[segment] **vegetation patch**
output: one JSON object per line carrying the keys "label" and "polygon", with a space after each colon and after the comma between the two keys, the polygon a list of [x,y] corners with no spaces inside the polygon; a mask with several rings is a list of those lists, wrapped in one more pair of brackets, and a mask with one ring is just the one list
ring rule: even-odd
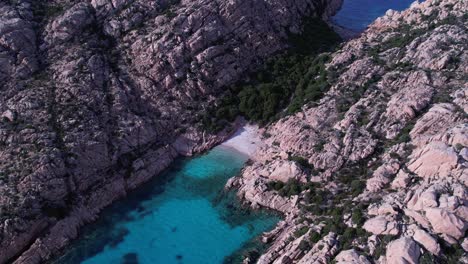
{"label": "vegetation patch", "polygon": [[307,159],[299,156],[292,156],[292,155],[288,157],[288,160],[293,161],[294,161],[304,168],[311,169],[313,169],[314,168],[312,164],[309,163]]}
{"label": "vegetation patch", "polygon": [[236,116],[241,115],[252,121],[265,125],[285,115],[294,113],[300,110],[303,105],[320,99],[330,86],[330,82],[332,74],[325,69],[325,64],[330,59],[328,55],[317,55],[321,53],[333,50],[340,41],[339,36],[324,22],[317,18],[311,18],[304,22],[304,28],[301,34],[290,34],[290,49],[286,52],[275,56],[265,63],[264,67],[251,75],[250,81],[241,82],[228,88],[214,107],[209,108],[202,118],[202,124],[206,130],[214,132],[218,131],[234,120]]}

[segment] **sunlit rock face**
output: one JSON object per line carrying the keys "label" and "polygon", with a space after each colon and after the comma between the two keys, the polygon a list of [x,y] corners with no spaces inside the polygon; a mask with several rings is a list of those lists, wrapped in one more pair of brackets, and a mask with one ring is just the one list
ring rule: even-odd
{"label": "sunlit rock face", "polygon": [[[418,263],[424,261],[456,261],[467,264],[466,252],[462,247],[466,245],[467,215],[467,190],[468,162],[466,158],[468,142],[466,80],[468,65],[466,22],[467,3],[453,0],[413,3],[403,12],[389,11],[375,21],[358,37],[351,40],[330,54],[325,73],[317,74],[315,80],[327,73],[329,89],[322,98],[304,105],[297,113],[284,117],[265,128],[265,146],[258,151],[252,165],[246,168],[241,176],[229,183],[239,188],[238,195],[255,208],[259,205],[283,211],[289,222],[278,226],[276,230],[265,235],[265,239],[278,241],[260,259],[265,263],[301,263],[314,257],[315,263],[339,262],[362,263],[366,260],[378,263]],[[300,179],[294,171],[279,177],[271,172],[282,170],[286,162],[294,162],[303,170]],[[331,246],[321,246],[321,251],[316,250],[321,242]]]}
{"label": "sunlit rock face", "polygon": [[[288,33],[300,33],[304,16],[329,17],[339,6],[341,1],[309,0],[287,1],[225,1],[211,0],[189,1],[104,0],[82,1],[65,0],[43,1],[18,0],[0,2],[0,193],[0,263],[16,260],[20,263],[41,263],[75,238],[80,226],[96,219],[101,209],[165,169],[179,154],[190,155],[207,149],[226,139],[232,131],[222,131],[216,136],[200,130],[199,117],[224,89],[258,66],[271,55],[287,47]],[[186,139],[183,149],[171,145],[180,137]]]}
{"label": "sunlit rock face", "polygon": [[[240,80],[274,54],[287,48],[289,34],[301,32],[303,18],[307,16],[330,17],[340,5],[340,1],[301,0],[243,1],[200,0],[194,1],[97,0],[93,1],[19,1],[0,2],[0,194],[0,262],[39,263],[46,261],[78,235],[80,226],[95,220],[102,209],[164,170],[180,155],[191,155],[210,148],[229,137],[233,130],[225,129],[215,135],[200,128],[201,117],[227,87]],[[427,0],[401,12],[390,10],[375,21],[359,36],[325,55],[329,60],[321,64],[310,62],[310,77],[301,84],[308,89],[322,81],[319,98],[307,89],[290,97],[307,95],[314,100],[303,100],[294,112],[281,111],[276,119],[263,128],[265,143],[238,177],[229,181],[229,187],[237,188],[238,197],[253,208],[266,207],[282,212],[286,218],[261,238],[271,246],[258,259],[258,263],[319,263],[351,261],[386,263],[417,263],[421,260],[467,263],[468,190],[467,84],[468,64],[466,24],[467,2],[456,0]]]}

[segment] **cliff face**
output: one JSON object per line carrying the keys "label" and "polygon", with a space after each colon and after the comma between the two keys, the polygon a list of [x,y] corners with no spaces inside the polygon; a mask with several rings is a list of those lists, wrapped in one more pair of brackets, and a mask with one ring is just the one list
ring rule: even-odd
{"label": "cliff face", "polygon": [[340,1],[310,0],[277,0],[271,1],[239,0],[225,1],[211,0],[189,1],[103,0],[81,1],[63,0],[39,1],[20,0],[0,2],[0,202],[0,263],[14,260],[18,263],[39,263],[49,258],[76,236],[80,226],[95,219],[101,209],[167,167],[178,154],[188,155],[208,148],[225,139],[230,131],[223,131],[216,135],[205,134],[198,126],[199,116],[225,87],[237,81],[244,73],[253,69],[268,56],[286,47],[288,34],[301,32],[301,22],[304,16],[329,16],[339,5]]}
{"label": "cliff face", "polygon": [[258,152],[251,165],[245,168],[241,176],[230,181],[227,185],[239,187],[239,195],[253,207],[268,207],[282,212],[287,216],[276,229],[264,236],[264,241],[275,241],[257,263],[328,263],[333,260],[339,263],[461,263],[467,263],[468,241],[466,237],[468,226],[468,87],[467,83],[468,67],[467,2],[454,0],[430,0],[414,4],[404,12],[389,11],[374,22],[359,38],[349,41],[331,55],[325,73],[331,88],[320,101],[307,104],[297,114],[283,118],[267,127],[264,133],[267,145]]}

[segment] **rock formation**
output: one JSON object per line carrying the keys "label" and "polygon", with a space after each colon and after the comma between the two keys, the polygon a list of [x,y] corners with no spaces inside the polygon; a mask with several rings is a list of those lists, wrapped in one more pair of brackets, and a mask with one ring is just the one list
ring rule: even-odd
{"label": "rock formation", "polygon": [[[0,2],[0,194],[0,263],[41,263],[48,260],[77,236],[80,227],[96,219],[102,209],[163,170],[179,155],[190,155],[208,149],[227,138],[234,131],[228,127],[216,133],[207,132],[200,124],[202,117],[210,107],[218,107],[227,87],[239,81],[276,53],[288,48],[289,37],[302,31],[304,17],[329,17],[342,3],[338,0],[236,0],[158,1],[136,0],[55,0],[45,1],[17,0]],[[336,51],[318,56],[330,59],[325,65],[311,64],[308,82],[321,87],[322,95],[303,99],[298,111],[283,113],[263,129],[265,143],[238,177],[231,179],[226,187],[237,188],[239,197],[249,206],[270,208],[283,213],[284,218],[275,229],[262,235],[262,241],[272,244],[258,259],[258,263],[389,263],[450,262],[468,263],[466,231],[468,227],[468,88],[467,84],[468,66],[467,2],[458,0],[427,0],[401,12],[389,11],[358,37],[342,44]],[[291,99],[302,95],[297,91]]]}
{"label": "rock formation", "polygon": [[215,135],[203,131],[199,124],[200,117],[227,85],[232,84],[273,54],[288,47],[288,34],[301,32],[303,18],[307,16],[328,17],[340,6],[340,0],[256,1],[184,0],[180,1],[164,0],[95,0],[89,1],[59,0],[43,1],[0,1],[0,194],[0,263],[42,263],[75,238],[80,226],[96,219],[100,210],[164,169],[179,155],[188,155],[208,149],[227,138],[233,130],[226,129]]}
{"label": "rock formation", "polygon": [[[334,260],[338,263],[468,263],[465,245],[468,226],[467,210],[468,142],[467,87],[468,65],[467,2],[454,0],[428,0],[421,3],[414,2],[409,9],[401,12],[389,11],[370,25],[367,30],[332,53],[326,67],[330,88],[320,100],[306,104],[295,114],[284,117],[266,127],[264,132],[266,145],[256,153],[253,164],[245,168],[241,176],[231,180],[230,185],[239,188],[238,195],[254,208],[259,205],[281,211],[294,222],[277,228],[275,237],[294,237],[294,230],[307,227],[314,231],[288,243],[280,239],[261,256],[258,263],[327,263]],[[299,157],[309,164],[298,164],[302,169],[301,177],[292,172],[280,177],[267,172],[281,170],[284,163],[295,159]],[[324,239],[336,248],[318,253],[314,250]],[[297,239],[303,240],[301,249],[290,245],[299,243]],[[284,192],[293,186],[296,192]],[[299,180],[292,183],[291,178]]]}

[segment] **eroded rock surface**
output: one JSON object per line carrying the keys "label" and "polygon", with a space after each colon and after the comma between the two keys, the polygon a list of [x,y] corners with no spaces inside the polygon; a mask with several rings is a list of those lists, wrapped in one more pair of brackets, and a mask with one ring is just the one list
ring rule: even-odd
{"label": "eroded rock surface", "polygon": [[257,67],[272,54],[288,47],[288,33],[301,33],[304,17],[311,16],[327,18],[340,6],[340,1],[311,0],[237,1],[204,0],[196,1],[99,0],[87,1],[62,0],[46,1],[0,1],[0,194],[0,262],[43,263],[76,236],[80,227],[96,218],[101,209],[166,168],[177,155],[188,155],[205,150],[227,138],[232,131],[227,129],[214,136],[200,128],[200,117],[227,85],[232,84]]}
{"label": "eroded rock surface", "polygon": [[[200,115],[213,104],[226,86],[234,83],[273,54],[286,48],[288,34],[301,32],[303,17],[311,15],[326,17],[333,13],[340,1],[310,0],[241,1],[201,0],[197,1],[95,0],[85,2],[68,0],[42,1],[19,0],[0,2],[0,223],[0,262],[39,263],[46,261],[78,235],[80,226],[96,219],[101,209],[166,168],[179,155],[188,155],[208,149],[228,137],[232,131],[226,129],[213,136],[200,127]],[[282,212],[286,218],[273,230],[263,235],[263,241],[272,244],[258,259],[258,263],[328,263],[334,259],[338,262],[415,263],[433,258],[442,263],[453,261],[467,263],[468,193],[468,149],[467,86],[468,64],[466,22],[468,2],[456,0],[427,0],[401,12],[389,11],[375,22],[360,36],[344,44],[331,54],[324,71],[310,78],[309,82],[325,77],[324,96],[306,102],[297,112],[284,116],[264,128],[265,143],[239,177],[229,180],[228,187],[238,188],[239,197],[254,208],[265,207]]]}
{"label": "eroded rock surface", "polygon": [[[365,253],[375,263],[416,263],[432,261],[466,263],[467,198],[468,170],[467,150],[468,142],[467,88],[468,64],[466,18],[468,7],[467,1],[445,0],[429,0],[421,3],[414,2],[409,9],[401,12],[389,11],[375,22],[360,36],[349,41],[330,56],[330,61],[326,65],[329,89],[321,99],[306,103],[299,112],[282,118],[265,128],[265,146],[258,151],[253,163],[246,168],[241,176],[231,181],[231,185],[240,188],[239,196],[255,207],[260,205],[284,212],[289,217],[297,220],[286,228],[276,230],[282,237],[293,236],[294,227],[308,226],[316,232],[307,233],[308,239],[302,243],[302,253],[285,242],[274,244],[261,258],[268,256],[266,263],[276,263],[287,254],[289,263],[302,263],[323,237],[333,233],[337,238],[336,257],[323,254],[327,262],[333,259],[340,263],[366,263],[359,258]],[[277,182],[296,177],[292,172],[279,178],[263,172],[276,170],[291,157],[309,162],[302,165],[304,175],[298,180],[282,185]],[[277,206],[276,200],[295,201],[287,206]]]}

